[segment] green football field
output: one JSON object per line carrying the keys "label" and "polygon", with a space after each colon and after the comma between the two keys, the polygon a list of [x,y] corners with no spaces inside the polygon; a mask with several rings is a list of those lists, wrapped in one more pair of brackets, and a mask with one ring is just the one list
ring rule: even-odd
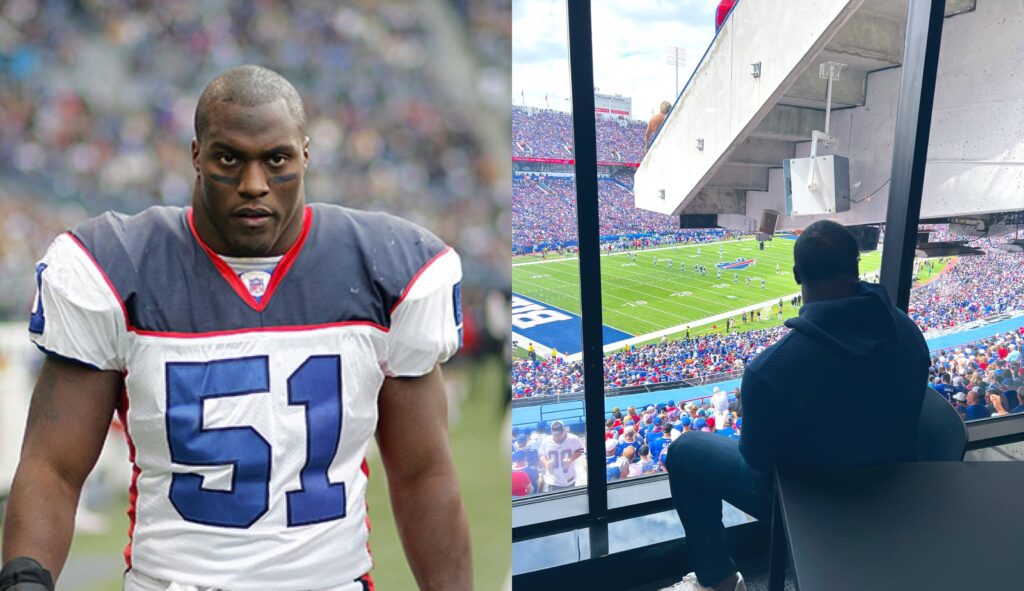
{"label": "green football field", "polygon": [[[636,252],[635,260],[624,252],[601,255],[603,324],[636,336],[641,336],[676,327],[680,333],[691,324],[691,335],[725,327],[723,314],[739,321],[742,310],[754,307],[762,309],[784,297],[786,318],[797,313],[788,305],[789,298],[800,291],[792,276],[794,240],[775,237],[762,252],[754,240],[735,240],[697,245],[666,246]],[[574,258],[513,264],[513,292],[575,314],[580,312],[579,297],[578,261]],[[860,271],[862,275],[876,272],[880,269],[881,250],[861,254]],[[770,321],[762,311],[762,322],[738,326],[739,331],[778,324],[775,307]],[[752,259],[754,263],[742,269],[717,271],[716,264]],[[694,272],[694,264],[706,266],[706,276]]]}

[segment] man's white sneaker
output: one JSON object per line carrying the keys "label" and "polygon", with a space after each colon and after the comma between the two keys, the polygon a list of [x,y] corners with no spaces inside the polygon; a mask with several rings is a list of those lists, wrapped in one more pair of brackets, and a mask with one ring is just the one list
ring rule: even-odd
{"label": "man's white sneaker", "polygon": [[[680,581],[669,587],[664,588],[659,591],[714,591],[711,587],[707,587],[700,584],[695,573],[691,572]],[[747,591],[747,589],[741,573],[737,572],[738,579],[734,591]]]}

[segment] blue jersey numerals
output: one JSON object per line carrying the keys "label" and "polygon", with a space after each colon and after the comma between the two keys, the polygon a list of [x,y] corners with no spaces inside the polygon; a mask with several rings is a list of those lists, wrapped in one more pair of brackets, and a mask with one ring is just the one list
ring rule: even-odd
{"label": "blue jersey numerals", "polygon": [[35,334],[43,334],[45,325],[45,317],[42,298],[42,275],[48,265],[44,263],[39,263],[36,268],[37,297],[31,312],[29,323],[29,331]]}
{"label": "blue jersey numerals", "polygon": [[[173,475],[169,494],[171,503],[183,518],[192,522],[225,527],[248,528],[268,511],[272,446],[252,427],[204,428],[203,404],[207,399],[252,395],[269,396],[269,361],[266,355],[206,362],[173,362],[166,365],[167,395],[166,425],[171,459],[176,464],[196,466],[233,466],[230,490],[203,489],[203,477],[197,474],[177,473]],[[330,483],[327,472],[336,452],[341,433],[342,413],[340,356],[310,356],[288,379],[288,404],[305,406],[307,461],[300,474],[301,488],[287,493],[288,526],[296,526],[343,518],[345,514],[345,487],[343,483]]]}
{"label": "blue jersey numerals", "polygon": [[289,526],[302,525],[343,518],[345,514],[346,500],[344,483],[329,483],[327,472],[336,452],[340,438],[342,413],[340,357],[336,356],[312,356],[288,379],[289,404],[305,406],[307,431],[307,461],[300,474],[301,490],[287,492]]}

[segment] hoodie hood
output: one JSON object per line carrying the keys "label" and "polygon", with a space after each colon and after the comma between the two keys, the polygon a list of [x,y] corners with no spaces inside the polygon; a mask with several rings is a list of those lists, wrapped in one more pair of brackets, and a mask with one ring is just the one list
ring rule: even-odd
{"label": "hoodie hood", "polygon": [[[889,301],[885,287],[860,281],[856,292],[850,297],[807,303],[801,309],[798,317],[787,320],[784,325],[802,333],[815,341],[831,346],[858,356],[865,356],[880,345],[897,340],[897,328],[894,313],[896,309]],[[832,335],[843,335],[839,339]]]}

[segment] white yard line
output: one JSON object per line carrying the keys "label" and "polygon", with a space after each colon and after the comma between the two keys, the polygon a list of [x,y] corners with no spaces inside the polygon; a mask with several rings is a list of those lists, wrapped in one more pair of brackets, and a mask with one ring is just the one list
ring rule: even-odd
{"label": "white yard line", "polygon": [[[689,328],[693,328],[713,323],[741,314],[777,304],[778,299],[790,299],[801,292],[781,296],[756,304],[686,323],[605,345],[603,350],[607,353],[622,348],[628,345],[640,343],[654,338],[682,332]],[[578,361],[583,357],[578,354],[565,357],[570,361]]]}
{"label": "white yard line", "polygon": [[[688,328],[693,328],[713,323],[730,317],[777,304],[778,299],[790,299],[801,294],[797,292],[781,296],[756,304],[686,323],[616,342],[605,345],[603,350],[607,353],[631,344],[635,344],[656,338],[682,332]],[[569,361],[581,361],[581,354],[566,356]],[[866,274],[866,278],[878,277],[878,272]]]}
{"label": "white yard line", "polygon": [[[738,240],[730,240],[693,244],[680,244],[654,248],[638,249],[634,249],[622,251],[615,251],[610,254],[603,253],[601,256],[620,256],[632,253],[654,252],[666,250],[675,250],[681,248],[686,248],[707,247],[722,244],[729,244],[742,242],[753,241],[753,238],[745,238]],[[579,257],[564,257],[558,259],[513,263],[512,267],[533,265],[548,264],[566,261],[577,261]]]}

